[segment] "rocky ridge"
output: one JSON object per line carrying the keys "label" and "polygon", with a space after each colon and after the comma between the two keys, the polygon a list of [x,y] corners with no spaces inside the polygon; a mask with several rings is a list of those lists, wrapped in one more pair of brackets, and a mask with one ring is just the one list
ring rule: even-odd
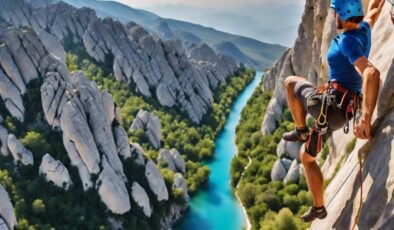
{"label": "rocky ridge", "polygon": [[[44,7],[34,8],[27,4],[23,0],[9,1],[2,0],[0,8],[0,16],[7,22],[18,28],[26,26],[31,27],[45,43],[46,47],[57,57],[64,60],[64,52],[61,48],[60,42],[69,42],[71,46],[82,44],[92,58],[99,62],[113,65],[113,69],[117,79],[135,86],[136,91],[146,97],[153,97],[163,106],[172,107],[176,106],[186,113],[193,122],[199,123],[213,102],[213,96],[212,89],[216,88],[219,83],[223,83],[238,68],[235,60],[227,56],[215,54],[213,50],[204,44],[193,48],[191,57],[187,56],[180,41],[164,40],[151,36],[141,27],[134,23],[122,24],[109,18],[99,19],[93,10],[86,8],[77,9],[62,2]],[[7,106],[13,108],[19,117],[23,118],[23,110],[19,100],[12,100],[13,104]],[[28,79],[38,77],[35,71],[28,62],[23,71],[30,74]]]}
{"label": "rocky ridge", "polygon": [[[0,90],[0,94],[7,109],[11,115],[21,121],[25,119],[23,99],[28,83],[35,80],[41,80],[41,93],[42,109],[46,122],[55,129],[63,132],[63,143],[72,164],[77,167],[84,190],[91,188],[98,190],[99,195],[109,211],[115,214],[123,214],[130,211],[130,194],[126,187],[127,179],[124,172],[123,164],[120,157],[126,159],[136,155],[134,162],[145,167],[145,161],[142,148],[137,144],[130,145],[126,132],[120,124],[120,115],[110,95],[104,91],[100,91],[95,83],[90,81],[80,72],[69,73],[62,57],[56,56],[57,48],[52,47],[53,43],[47,42],[48,37],[53,41],[59,41],[48,32],[44,38],[45,31],[41,31],[41,35],[25,26],[21,29],[10,28],[4,22],[0,26],[0,49],[12,58],[0,60],[0,87],[5,90]],[[1,154],[6,156],[11,153],[15,159],[26,165],[33,164],[33,154],[22,145],[16,137],[0,126]],[[47,155],[42,160],[40,170],[44,176],[58,186],[68,188],[72,183],[66,168],[58,161]],[[169,195],[162,176],[152,160],[147,162],[146,170],[151,175],[146,178],[149,184],[148,188],[157,193],[157,201],[167,201]],[[23,3],[21,7],[23,14],[18,18],[14,18],[10,21],[18,26],[27,23],[27,16],[31,9]],[[181,213],[170,212],[168,216],[162,216],[163,227],[167,227],[172,224],[173,218],[179,218]],[[1,219],[12,229],[16,222],[8,212],[1,214]],[[0,9],[1,17],[6,17],[3,8],[10,6],[8,0],[5,4],[1,4]],[[1,201],[0,210],[9,208],[7,202]],[[187,207],[170,207],[175,211],[180,212]],[[146,199],[138,196],[131,198],[146,201]],[[99,175],[95,182],[92,175]],[[57,30],[58,36],[65,31]],[[19,4],[22,2],[18,1],[11,4]]]}
{"label": "rocky ridge", "polygon": [[[349,229],[353,227],[358,213],[360,210],[360,217],[357,225],[359,229],[390,229],[393,222],[393,202],[392,195],[394,188],[392,181],[393,164],[394,118],[393,105],[394,91],[394,83],[393,79],[394,71],[394,28],[389,16],[390,6],[387,1],[382,12],[372,31],[372,48],[369,60],[381,71],[381,89],[376,112],[373,120],[375,137],[370,141],[358,140],[354,149],[351,153],[346,153],[345,148],[350,140],[354,138],[352,134],[345,135],[342,130],[335,132],[330,141],[330,154],[322,168],[325,179],[334,176],[325,193],[325,199],[327,203],[328,217],[323,220],[317,220],[312,224],[311,229]],[[292,48],[287,51],[266,74],[264,79],[263,90],[270,90],[275,94],[267,110],[262,127],[263,134],[270,134],[276,127],[271,124],[282,114],[282,108],[286,106],[286,102],[284,86],[284,79],[288,76],[293,75],[302,76],[315,84],[319,84],[327,80],[328,71],[326,56],[331,40],[340,31],[336,31],[334,15],[328,13],[329,1],[321,0],[315,1],[307,0],[303,17],[299,29],[299,35]],[[359,153],[365,158],[363,173],[363,199],[364,205],[360,208],[360,188],[357,165]],[[334,168],[342,161],[339,159],[345,159],[336,175]],[[364,0],[364,7],[368,6],[369,0]],[[348,178],[344,184],[344,178]]]}

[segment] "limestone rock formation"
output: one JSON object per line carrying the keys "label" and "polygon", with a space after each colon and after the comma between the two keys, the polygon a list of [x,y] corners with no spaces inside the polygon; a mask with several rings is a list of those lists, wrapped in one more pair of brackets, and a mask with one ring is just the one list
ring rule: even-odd
{"label": "limestone rock formation", "polygon": [[142,147],[137,143],[132,143],[131,146],[131,153],[134,160],[138,165],[143,166],[145,165],[144,155],[144,151]]}
{"label": "limestone rock formation", "polygon": [[33,155],[29,150],[25,148],[13,134],[9,134],[8,136],[7,143],[9,149],[12,154],[15,161],[15,162],[19,161],[24,165],[33,165],[34,162]]}
{"label": "limestone rock formation", "polygon": [[174,180],[172,188],[175,189],[180,189],[182,191],[183,197],[185,201],[189,201],[190,199],[189,194],[188,196],[188,191],[186,182],[182,174],[178,173],[175,173],[174,176]]}
{"label": "limestone rock formation", "polygon": [[168,191],[165,184],[164,179],[159,170],[152,160],[149,160],[146,165],[145,172],[145,176],[148,182],[149,186],[153,193],[157,196],[157,200],[159,201],[168,200],[169,196]]}
{"label": "limestone rock formation", "polygon": [[2,126],[0,126],[0,144],[1,142],[0,151],[1,155],[6,156],[10,155],[9,154],[8,145],[8,133],[7,129]]}
{"label": "limestone rock formation", "polygon": [[2,219],[5,224],[1,224],[1,220],[0,223],[0,229],[3,225],[4,229],[13,229],[17,225],[17,221],[11,201],[7,192],[1,184],[0,185],[0,219]]}
{"label": "limestone rock formation", "polygon": [[39,172],[42,176],[43,174],[47,181],[51,181],[52,182],[57,186],[61,188],[65,188],[67,190],[72,183],[69,173],[67,169],[63,164],[63,163],[54,159],[50,154],[47,154],[43,156],[41,164],[39,168]]}
{"label": "limestone rock formation", "polygon": [[131,192],[131,194],[135,202],[142,208],[144,213],[147,217],[151,217],[152,211],[149,198],[146,192],[137,182],[133,182]]}
{"label": "limestone rock formation", "polygon": [[286,169],[282,163],[282,162],[279,158],[274,164],[271,173],[271,177],[272,181],[282,181],[285,177],[287,173]]}
{"label": "limestone rock formation", "polygon": [[122,126],[117,126],[113,128],[113,130],[114,136],[117,148],[117,150],[120,156],[124,159],[130,158],[131,156],[131,150],[128,137],[126,132]]}
{"label": "limestone rock formation", "polygon": [[298,162],[296,161],[298,160],[294,160],[291,165],[288,171],[286,176],[283,181],[285,183],[290,182],[288,181],[298,182],[300,175],[299,171],[300,171]]}
{"label": "limestone rock formation", "polygon": [[157,161],[160,162],[162,162],[166,164],[168,168],[174,172],[176,172],[176,167],[174,161],[174,159],[170,152],[171,151],[169,151],[165,149],[160,149]]}
{"label": "limestone rock formation", "polygon": [[144,130],[150,142],[154,148],[159,149],[161,146],[161,125],[160,120],[156,114],[147,112],[143,110],[140,110],[137,115],[132,124],[130,128],[130,130],[140,130],[138,129]]}
{"label": "limestone rock formation", "polygon": [[[5,22],[9,23],[18,28],[25,27],[32,28],[44,45],[45,49],[50,51],[56,59],[64,61],[65,52],[60,45],[60,40],[70,45],[83,44],[90,56],[99,62],[112,65],[117,79],[136,86],[136,91],[146,97],[153,97],[163,106],[180,108],[180,111],[185,112],[193,122],[200,123],[203,116],[213,104],[213,94],[210,87],[215,89],[219,82],[224,82],[238,67],[234,59],[223,55],[217,55],[206,45],[194,47],[189,58],[180,41],[162,40],[151,35],[140,26],[132,23],[125,25],[109,18],[99,19],[93,10],[86,8],[77,9],[62,2],[47,5],[43,4],[32,4],[35,8],[21,0],[9,1],[1,0],[0,14]],[[15,33],[11,33],[4,38],[8,42],[10,53],[20,55],[16,64],[20,72],[11,71],[16,84],[24,92],[24,85],[17,79],[23,79],[25,83],[38,77],[40,73],[35,69],[40,69],[40,58],[30,59],[21,45],[17,42],[11,47],[11,41],[17,41]],[[19,119],[23,119],[23,112],[16,102],[5,105]],[[1,96],[5,99],[15,95],[15,87],[3,92]],[[39,57],[42,49],[35,49],[39,52],[34,57]],[[32,47],[39,47],[32,43],[28,43]],[[16,69],[10,65],[10,70]],[[7,61],[6,56],[0,55]],[[5,85],[9,84],[0,80]]]}
{"label": "limestone rock formation", "polygon": [[127,189],[123,180],[116,173],[111,166],[107,161],[108,160],[103,160],[103,169],[99,176],[97,181],[97,185],[98,191],[102,201],[103,201],[111,212],[115,214],[123,214],[129,211],[131,207],[130,202],[129,195]]}
{"label": "limestone rock formation", "polygon": [[178,150],[173,148],[173,149],[170,150],[170,154],[171,154],[176,167],[178,171],[185,175],[186,171],[186,163],[184,159]]}
{"label": "limestone rock formation", "polygon": [[295,159],[300,162],[300,157],[299,155],[302,144],[302,142],[289,142],[282,139],[280,139],[282,140],[278,143],[276,151],[277,156],[280,158],[283,156],[285,156],[291,159]]}

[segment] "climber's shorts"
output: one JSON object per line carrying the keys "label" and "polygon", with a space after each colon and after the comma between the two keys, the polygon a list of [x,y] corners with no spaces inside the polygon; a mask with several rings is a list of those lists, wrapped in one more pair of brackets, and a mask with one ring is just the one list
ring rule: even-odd
{"label": "climber's shorts", "polygon": [[[347,112],[347,107],[351,100],[351,96],[345,95],[345,97],[343,93],[333,89],[330,90],[330,95],[334,95],[334,100],[328,108],[327,110],[327,114],[328,134],[343,127],[347,121],[346,114],[349,121],[353,115]],[[323,100],[323,95],[316,92],[317,88],[311,83],[306,80],[297,82],[294,89],[295,94],[300,101],[304,109],[316,120],[317,120],[320,114]],[[327,135],[323,135],[319,134],[316,130],[312,130],[310,135],[310,139],[306,142],[305,149],[311,156],[316,157],[319,152],[324,144]],[[343,98],[343,102],[341,108],[338,107]]]}

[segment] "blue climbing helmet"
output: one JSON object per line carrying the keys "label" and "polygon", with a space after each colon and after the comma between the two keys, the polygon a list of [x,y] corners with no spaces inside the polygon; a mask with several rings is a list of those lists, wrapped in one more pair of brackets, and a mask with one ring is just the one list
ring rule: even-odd
{"label": "blue climbing helmet", "polygon": [[330,7],[334,9],[339,16],[343,21],[347,20],[352,17],[360,16],[364,16],[364,14],[362,0],[331,0],[331,4]]}

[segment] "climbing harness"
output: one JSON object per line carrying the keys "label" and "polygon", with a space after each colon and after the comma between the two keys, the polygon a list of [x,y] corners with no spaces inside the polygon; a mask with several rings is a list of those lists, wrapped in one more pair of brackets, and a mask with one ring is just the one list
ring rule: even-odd
{"label": "climbing harness", "polygon": [[[345,114],[346,122],[343,128],[346,135],[349,131],[349,123],[352,118],[356,116],[361,106],[362,97],[352,92],[336,82],[329,82],[316,90],[316,93],[322,96],[320,112],[316,121],[317,125],[317,129],[321,134],[325,134],[328,128],[328,124],[327,120],[328,110],[329,107],[335,104],[338,109],[342,109],[345,104],[346,97],[352,97],[351,98],[347,105]],[[336,95],[332,93],[334,89],[342,94],[339,104],[336,104]],[[354,119],[354,125],[356,120]]]}

